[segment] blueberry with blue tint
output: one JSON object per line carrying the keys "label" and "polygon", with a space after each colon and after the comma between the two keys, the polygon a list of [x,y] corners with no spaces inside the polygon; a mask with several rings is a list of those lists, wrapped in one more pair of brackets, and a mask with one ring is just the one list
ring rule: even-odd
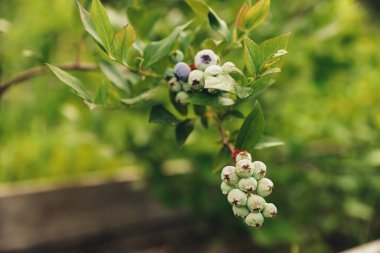
{"label": "blueberry with blue tint", "polygon": [[188,81],[188,77],[191,71],[190,67],[185,63],[184,62],[180,62],[176,64],[174,70],[174,74],[177,79],[177,80],[181,81],[186,82]]}

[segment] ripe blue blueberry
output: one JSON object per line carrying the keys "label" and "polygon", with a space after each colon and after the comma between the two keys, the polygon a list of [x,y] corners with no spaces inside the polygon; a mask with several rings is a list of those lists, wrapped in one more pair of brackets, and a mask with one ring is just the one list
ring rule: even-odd
{"label": "ripe blue blueberry", "polygon": [[194,62],[197,69],[203,70],[212,65],[216,65],[218,61],[218,57],[212,50],[206,49],[204,50],[202,50],[197,53],[194,59]]}
{"label": "ripe blue blueberry", "polygon": [[176,64],[174,68],[174,74],[177,79],[181,81],[186,82],[188,81],[188,77],[191,71],[190,67],[185,63],[184,62],[180,62]]}

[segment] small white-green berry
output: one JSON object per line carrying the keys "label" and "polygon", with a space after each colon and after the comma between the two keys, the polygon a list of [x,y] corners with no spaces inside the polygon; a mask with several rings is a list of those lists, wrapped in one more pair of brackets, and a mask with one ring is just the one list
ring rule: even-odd
{"label": "small white-green berry", "polygon": [[182,86],[180,82],[179,83],[175,77],[171,78],[168,82],[169,90],[173,92],[178,92],[182,90]]}
{"label": "small white-green berry", "polygon": [[223,181],[224,182],[222,182],[220,187],[223,194],[226,195],[232,190],[236,188],[235,187],[231,185],[230,185]]}
{"label": "small white-green berry", "polygon": [[265,202],[264,198],[258,195],[253,194],[248,197],[247,204],[248,209],[252,212],[261,212],[263,209],[266,202]]}
{"label": "small white-green berry", "polygon": [[235,67],[235,64],[231,62],[227,62],[223,64],[222,68],[224,72],[229,73],[233,72]]}
{"label": "small white-green berry", "polygon": [[266,166],[263,162],[259,161],[254,161],[253,164],[253,177],[257,180],[258,180],[264,177],[266,173]]}
{"label": "small white-green berry", "polygon": [[252,161],[252,158],[250,153],[246,151],[243,151],[241,152],[236,156],[235,161],[237,162],[241,160],[246,159],[250,161]]}
{"label": "small white-green berry", "polygon": [[231,185],[234,185],[238,183],[239,179],[238,175],[236,173],[236,168],[232,166],[225,166],[222,170],[221,175],[221,179],[225,182]]}
{"label": "small white-green berry", "polygon": [[258,194],[263,197],[265,197],[271,194],[274,187],[274,185],[272,181],[270,179],[266,178],[263,178],[258,181],[257,190],[257,194]]}
{"label": "small white-green berry", "polygon": [[260,213],[251,213],[246,216],[245,221],[247,225],[258,228],[261,227],[264,221],[264,218],[262,214]]}
{"label": "small white-green berry", "polygon": [[237,173],[239,177],[251,177],[251,176],[253,172],[253,165],[251,161],[247,159],[242,159],[236,163],[236,173]]}
{"label": "small white-green berry", "polygon": [[247,195],[242,191],[238,189],[232,189],[228,194],[227,198],[230,203],[235,206],[245,206],[247,202]]}
{"label": "small white-green berry", "polygon": [[176,63],[180,62],[184,59],[184,55],[182,51],[178,50],[175,50],[175,51],[171,53],[170,57],[173,62]]}
{"label": "small white-green berry", "polygon": [[200,70],[194,70],[190,72],[190,74],[188,78],[188,84],[190,85],[191,89],[198,90],[202,89],[204,86],[204,73]]}
{"label": "small white-green berry", "polygon": [[230,97],[224,96],[221,94],[222,95],[218,96],[218,100],[219,104],[221,104],[223,106],[231,106],[235,104],[235,100]]}
{"label": "small white-green berry", "polygon": [[277,215],[277,210],[276,206],[272,203],[266,203],[262,212],[263,216],[268,218],[273,217]]}
{"label": "small white-green berry", "polygon": [[179,92],[178,92],[175,98],[175,101],[178,103],[183,104],[187,104],[187,99],[188,101],[189,96],[185,91],[181,91]]}
{"label": "small white-green berry", "polygon": [[191,85],[187,82],[181,82],[182,88],[184,91],[189,92],[191,89]]}
{"label": "small white-green berry", "polygon": [[256,190],[257,186],[257,181],[252,177],[248,177],[250,178],[244,178],[240,179],[238,185],[239,189],[243,191],[248,193],[252,193]]}
{"label": "small white-green berry", "polygon": [[197,69],[203,70],[207,68],[209,66],[217,64],[218,60],[218,56],[211,50],[210,49],[207,49],[199,51],[195,56],[194,61],[194,62]]}
{"label": "small white-green berry", "polygon": [[246,207],[234,206],[233,205],[232,209],[235,216],[236,217],[244,218],[250,213],[248,209]]}
{"label": "small white-green berry", "polygon": [[222,68],[218,65],[214,65],[207,67],[205,70],[204,74],[204,78],[206,78],[210,76],[215,77],[217,77],[223,73],[223,72]]}

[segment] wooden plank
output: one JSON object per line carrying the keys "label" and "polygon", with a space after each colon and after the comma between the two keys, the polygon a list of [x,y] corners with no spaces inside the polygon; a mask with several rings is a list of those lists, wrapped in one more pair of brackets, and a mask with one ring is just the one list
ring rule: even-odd
{"label": "wooden plank", "polygon": [[105,238],[117,238],[122,234],[125,241],[135,241],[135,244],[142,243],[146,245],[150,242],[154,242],[154,236],[144,236],[149,235],[148,231],[156,231],[157,235],[166,230],[171,231],[178,229],[188,220],[181,212],[168,210],[155,200],[141,187],[141,183],[123,181],[119,182],[102,182],[59,187],[37,187],[37,190],[21,191],[15,190],[15,195],[8,191],[0,197],[0,252],[56,252],[61,247],[74,249],[85,243],[94,245]]}

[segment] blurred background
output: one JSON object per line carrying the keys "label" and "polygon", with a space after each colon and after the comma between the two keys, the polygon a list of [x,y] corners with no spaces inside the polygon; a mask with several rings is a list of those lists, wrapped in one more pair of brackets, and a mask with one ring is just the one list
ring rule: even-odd
{"label": "blurred background", "polygon": [[[254,157],[268,165],[268,174],[275,184],[275,190],[269,199],[277,205],[280,214],[274,219],[267,219],[260,230],[251,229],[235,218],[226,199],[219,191],[220,175],[211,173],[213,159],[218,150],[218,135],[211,129],[197,128],[183,148],[179,148],[174,139],[173,130],[157,125],[148,124],[148,110],[155,100],[124,110],[90,110],[49,72],[14,87],[4,94],[0,101],[0,189],[9,189],[0,202],[0,224],[12,224],[22,231],[23,221],[8,223],[16,217],[4,211],[11,196],[20,197],[9,188],[19,192],[21,185],[44,187],[67,185],[91,181],[112,182],[126,181],[130,190],[147,192],[147,197],[130,202],[128,192],[123,187],[111,194],[127,194],[103,206],[111,205],[101,215],[117,217],[123,225],[122,219],[131,219],[136,226],[145,220],[145,216],[114,215],[112,204],[125,200],[125,209],[144,208],[148,216],[155,212],[154,206],[159,205],[164,216],[179,218],[175,226],[187,228],[176,235],[154,243],[150,252],[313,252],[337,252],[380,238],[380,20],[379,3],[375,0],[358,1],[350,0],[285,0],[272,2],[269,19],[251,35],[258,42],[286,32],[292,32],[284,67],[276,83],[260,98],[266,118],[266,133],[283,140],[287,145],[255,152]],[[83,31],[75,1],[63,0],[1,0],[0,5],[0,78],[5,81],[23,70],[48,62],[55,64],[75,61],[79,51],[83,62],[92,62],[96,45]],[[126,24],[126,6],[140,6],[143,10],[141,20],[151,19],[154,25],[148,26],[150,39],[158,39],[173,28],[195,16],[184,1],[103,0],[115,28]],[[103,229],[88,243],[78,243],[69,251],[65,251],[66,242],[55,241],[54,251],[35,247],[31,252],[118,252],[139,251],[126,243],[112,250],[112,240],[123,240],[125,230],[119,229],[116,234]],[[215,11],[231,25],[243,1],[208,1]],[[87,73],[73,72],[92,90],[106,78],[100,73]],[[17,209],[21,217],[30,215],[39,207],[32,202],[23,210]],[[93,241],[102,246],[103,240],[110,244],[101,251],[96,251]],[[101,199],[102,193],[93,193],[91,200]],[[59,203],[59,196],[63,198],[73,195],[51,195]],[[46,220],[51,219],[49,212],[44,214]],[[45,233],[55,233],[53,227]],[[16,239],[14,245],[22,245]]]}

